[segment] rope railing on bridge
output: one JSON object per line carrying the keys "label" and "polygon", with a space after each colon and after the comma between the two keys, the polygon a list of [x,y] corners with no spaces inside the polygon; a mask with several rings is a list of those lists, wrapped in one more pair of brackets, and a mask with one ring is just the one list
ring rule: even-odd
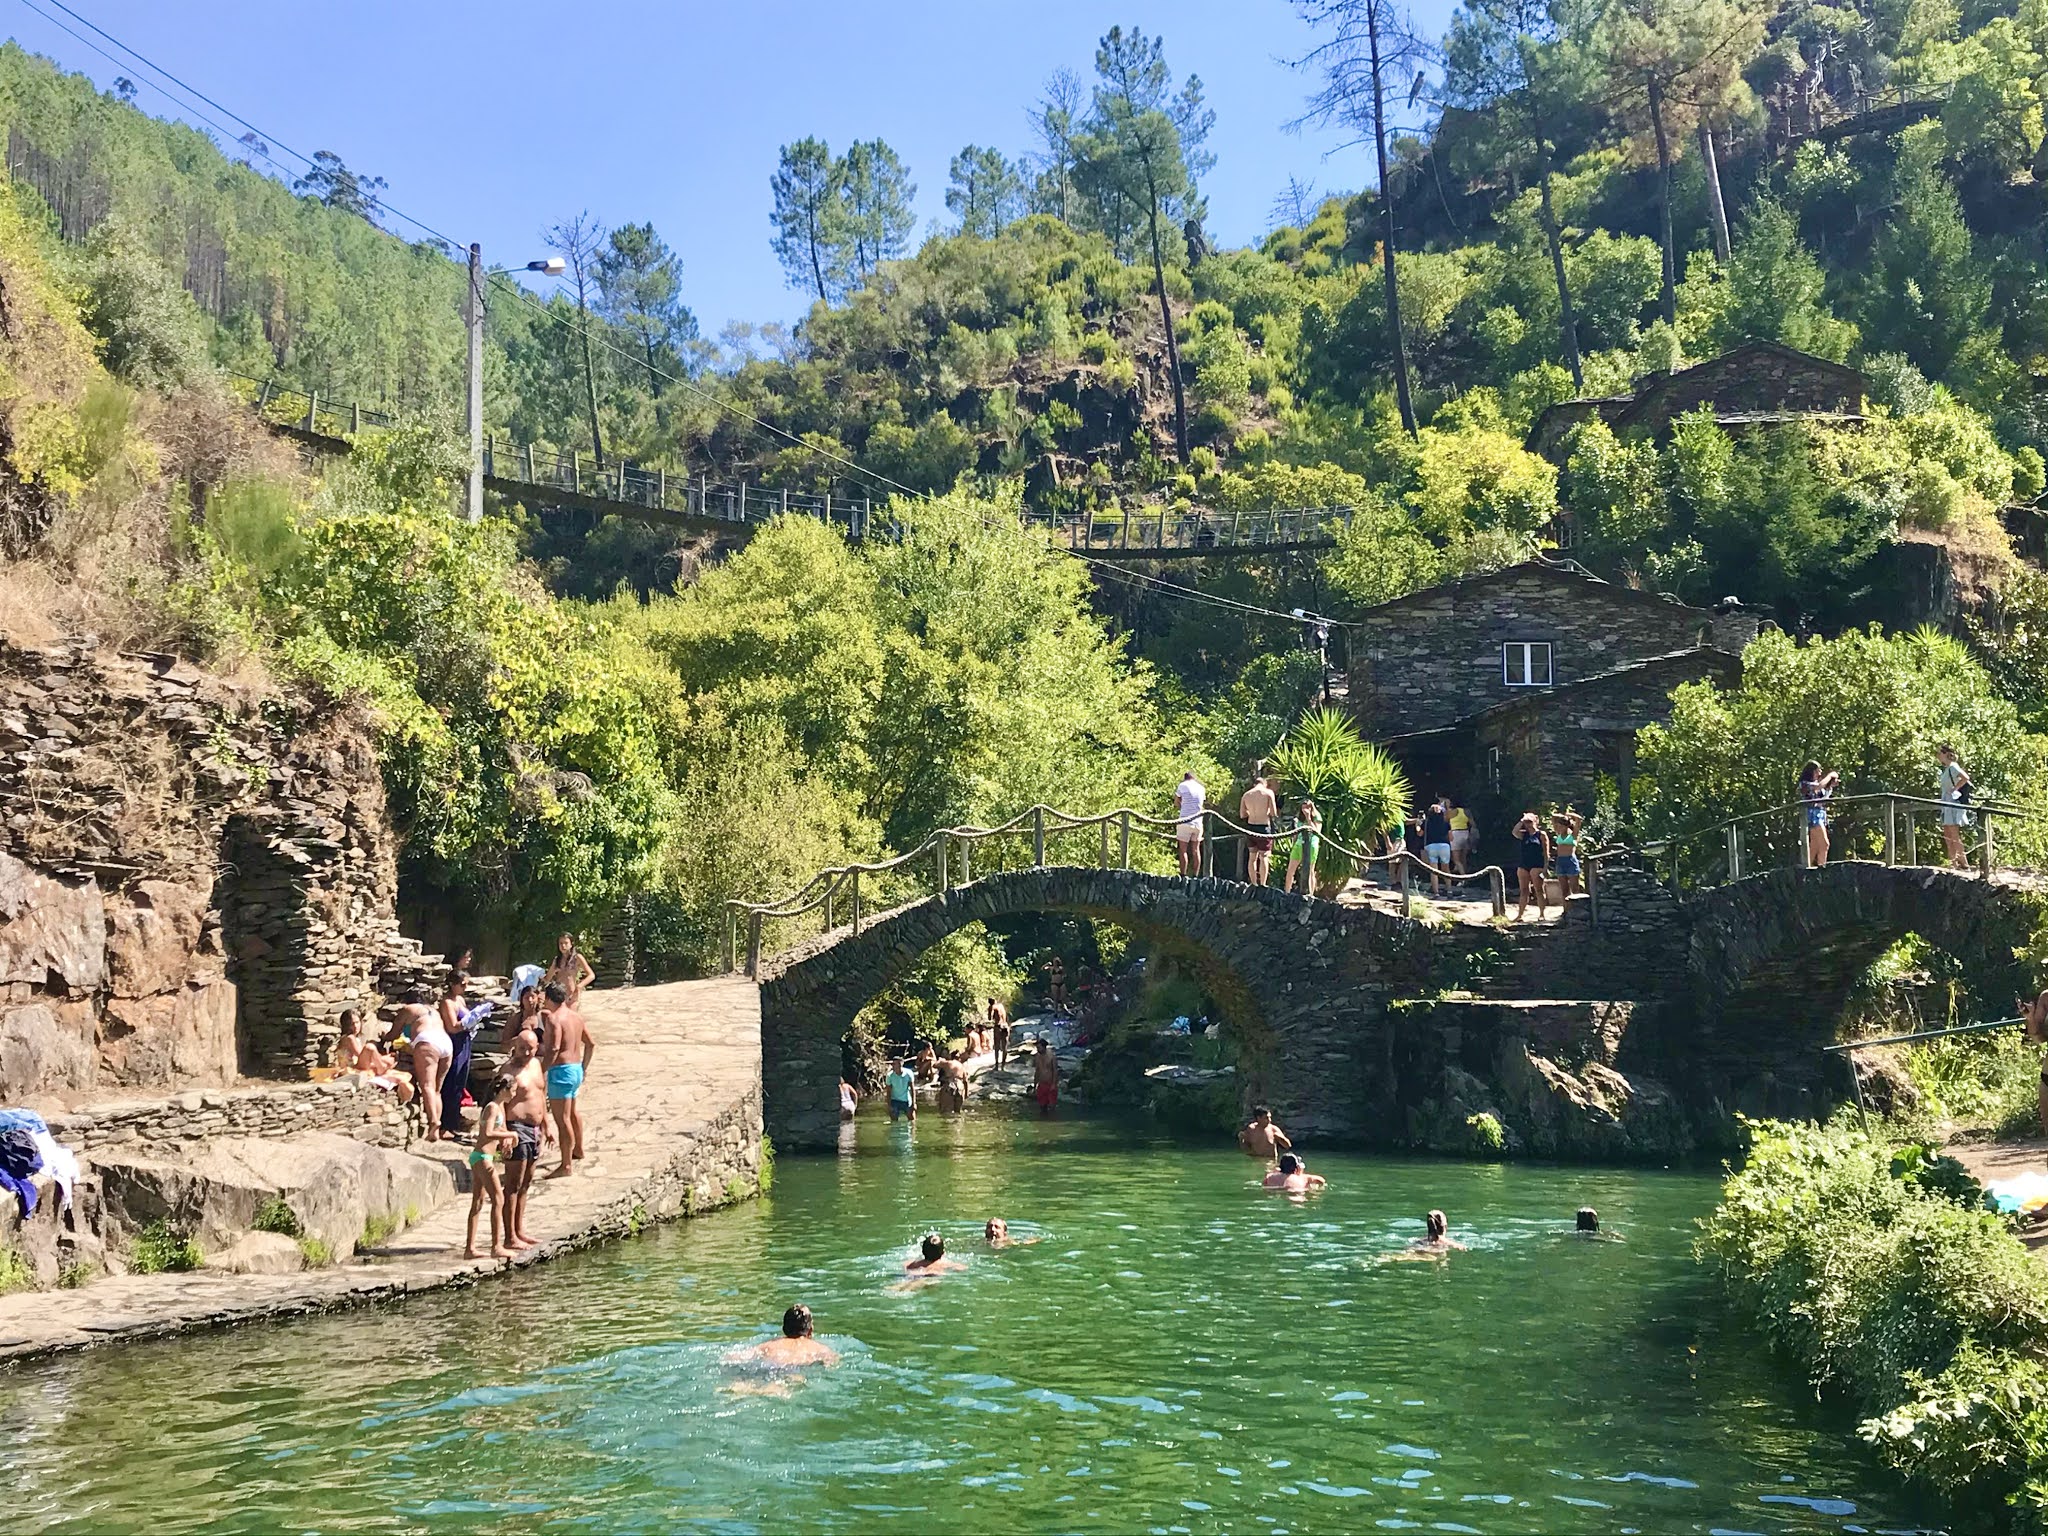
{"label": "rope railing on bridge", "polygon": [[[740,969],[740,925],[746,923],[745,971],[758,978],[765,922],[822,913],[825,932],[835,930],[841,912],[855,935],[874,914],[863,903],[862,879],[867,878],[872,899],[878,878],[909,869],[931,870],[931,893],[941,895],[973,883],[974,847],[1002,838],[1029,836],[1031,868],[1066,867],[1132,869],[1133,847],[1148,838],[1175,845],[1186,817],[1153,815],[1127,808],[1092,814],[1071,813],[1040,803],[993,827],[965,825],[939,829],[907,852],[885,860],[851,863],[822,870],[791,895],[767,902],[729,901],[724,967],[730,972]],[[1435,879],[1459,884],[1486,883],[1495,917],[1506,914],[1506,875],[1498,865],[1462,874],[1434,868],[1408,851],[1374,855],[1345,846],[1324,832],[1317,832],[1321,848],[1348,862],[1353,872],[1382,868],[1390,888],[1398,882],[1405,908],[1412,881]],[[1297,823],[1261,832],[1212,809],[1198,816],[1203,831],[1201,879],[1214,879],[1218,846],[1226,841],[1243,851],[1254,836],[1279,844],[1305,830]],[[1047,860],[1050,838],[1089,828],[1097,829],[1096,858],[1090,863],[1059,865]]]}
{"label": "rope railing on bridge", "polygon": [[[1970,819],[1965,828],[1977,832],[1971,865],[1986,878],[1997,871],[2000,840],[1993,822],[2039,821],[2048,815],[2040,808],[2002,801],[1945,802],[1933,797],[1892,792],[1873,792],[1831,797],[1822,803],[1828,816],[1829,862],[1878,862],[1891,867],[1922,867],[1923,829],[1934,834],[1944,867],[1948,864],[1945,842],[1939,842],[1943,812],[1965,812]],[[1664,839],[1603,851],[1590,859],[1641,856],[1656,870],[1666,870],[1673,892],[1728,883],[1773,867],[1808,868],[1811,855],[1807,833],[1808,802],[1797,801],[1743,814]]]}
{"label": "rope railing on bridge", "polygon": [[[568,496],[622,515],[665,516],[747,525],[794,513],[817,518],[857,539],[900,536],[900,525],[886,514],[877,520],[871,497],[842,495],[829,486],[811,493],[742,482],[718,482],[613,455],[601,467],[593,455],[528,443],[501,445],[494,434],[484,439],[485,482],[506,495],[534,492]],[[1221,511],[1188,507],[1025,515],[1025,524],[1044,529],[1055,544],[1100,559],[1164,552],[1196,554],[1217,550],[1282,550],[1330,546],[1355,512],[1352,506]],[[265,420],[278,427],[338,442],[396,425],[396,415],[232,372],[238,390]]]}

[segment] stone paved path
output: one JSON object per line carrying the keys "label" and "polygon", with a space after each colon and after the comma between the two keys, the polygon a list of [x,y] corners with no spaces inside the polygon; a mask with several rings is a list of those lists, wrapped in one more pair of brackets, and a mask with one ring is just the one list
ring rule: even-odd
{"label": "stone paved path", "polygon": [[[515,1260],[464,1260],[461,1255],[469,1201],[453,1198],[375,1254],[323,1270],[280,1276],[230,1276],[205,1271],[110,1278],[79,1290],[30,1292],[0,1297],[0,1361],[265,1317],[330,1310],[477,1279],[513,1265],[535,1263],[636,1226],[636,1206],[653,1219],[680,1211],[684,1183],[698,1184],[691,1209],[725,1202],[736,1129],[750,1148],[758,1145],[760,1122],[760,1017],[758,988],[743,977],[721,978],[587,994],[584,1006],[598,1047],[583,1100],[589,1156],[573,1178],[534,1182],[528,1225],[541,1244]],[[415,1146],[414,1153],[460,1159],[455,1148]]]}

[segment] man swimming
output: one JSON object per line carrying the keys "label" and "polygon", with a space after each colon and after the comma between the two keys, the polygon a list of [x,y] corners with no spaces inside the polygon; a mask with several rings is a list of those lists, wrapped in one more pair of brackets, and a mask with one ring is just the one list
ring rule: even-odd
{"label": "man swimming", "polygon": [[737,1395],[787,1396],[791,1388],[803,1382],[802,1369],[814,1365],[829,1368],[839,1363],[838,1353],[815,1338],[812,1311],[801,1303],[789,1306],[782,1319],[782,1336],[726,1354],[723,1363],[747,1374],[774,1378],[766,1381],[734,1382],[726,1390]]}
{"label": "man swimming", "polygon": [[907,1261],[904,1266],[905,1272],[919,1278],[966,1269],[964,1262],[946,1257],[944,1239],[936,1232],[928,1232],[921,1241],[919,1257]]}
{"label": "man swimming", "polygon": [[1292,1142],[1273,1120],[1270,1107],[1260,1104],[1255,1107],[1252,1120],[1240,1131],[1239,1144],[1247,1154],[1270,1162],[1284,1151],[1291,1149]]}
{"label": "man swimming", "polygon": [[1289,1193],[1305,1193],[1326,1187],[1328,1181],[1321,1176],[1307,1172],[1299,1157],[1290,1152],[1280,1155],[1277,1171],[1267,1174],[1261,1186],[1265,1189]]}
{"label": "man swimming", "polygon": [[1021,1238],[1014,1238],[1009,1235],[1006,1219],[998,1217],[991,1217],[986,1221],[984,1231],[985,1239],[991,1248],[996,1249],[1033,1244],[1041,1240],[1037,1237]]}

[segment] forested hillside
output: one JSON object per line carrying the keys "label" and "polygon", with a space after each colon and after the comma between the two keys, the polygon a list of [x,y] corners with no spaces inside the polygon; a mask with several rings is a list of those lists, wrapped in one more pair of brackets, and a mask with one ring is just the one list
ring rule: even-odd
{"label": "forested hillside", "polygon": [[[814,527],[777,528],[695,585],[670,593],[647,557],[663,534],[526,515],[476,531],[446,520],[462,352],[458,253],[398,237],[373,178],[330,155],[288,186],[263,153],[156,120],[11,46],[0,50],[14,262],[81,318],[97,358],[60,389],[93,470],[44,481],[14,546],[43,553],[50,623],[104,606],[117,585],[133,625],[378,702],[414,886],[478,915],[601,911],[632,892],[676,964],[703,963],[725,895],[762,892],[831,855],[910,845],[932,827],[1050,797],[1084,808],[1157,796],[1177,761],[1238,763],[1269,748],[1321,679],[1301,628],[1047,563],[1017,514],[1348,505],[1355,515],[1328,558],[1221,564],[1179,576],[1208,595],[1335,614],[1540,549],[1570,513],[1574,556],[1606,575],[1702,601],[1735,594],[1798,633],[1914,613],[1888,550],[1929,545],[1960,580],[1972,646],[1926,652],[2033,725],[2048,715],[2045,584],[2013,552],[2042,491],[2048,431],[2048,210],[2043,195],[2048,3],[1879,0],[1850,7],[1748,0],[1470,0],[1444,39],[1415,39],[1381,0],[1303,0],[1325,46],[1303,72],[1304,108],[1355,129],[1359,181],[1383,140],[1386,190],[1324,197],[1276,186],[1284,221],[1254,248],[1214,249],[1201,192],[1211,113],[1158,39],[1111,31],[1082,76],[1049,81],[1030,145],[964,147],[948,168],[948,228],[916,237],[906,167],[886,143],[793,139],[774,168],[775,223],[757,237],[812,305],[801,325],[699,336],[685,271],[655,229],[539,210],[570,270],[543,298],[493,287],[486,420],[509,436],[754,484],[903,495],[904,544],[851,551]],[[1581,424],[1546,458],[1528,445],[1539,414],[1761,338],[1857,366],[1872,383],[1867,420],[1725,426],[1695,412],[1659,441]],[[416,414],[318,485],[276,467],[180,471],[163,424],[197,398],[223,423],[213,367]],[[117,462],[149,486],[148,574],[90,582],[48,552],[56,528]],[[704,835],[703,806],[732,807],[764,831],[743,854]],[[118,401],[121,431],[86,430]]]}

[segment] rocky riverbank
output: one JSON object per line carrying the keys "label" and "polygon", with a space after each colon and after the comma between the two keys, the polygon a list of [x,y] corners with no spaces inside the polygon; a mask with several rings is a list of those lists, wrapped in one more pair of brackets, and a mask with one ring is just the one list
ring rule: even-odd
{"label": "rocky riverbank", "polygon": [[[420,1290],[473,1282],[509,1267],[536,1262],[667,1219],[701,1212],[758,1193],[763,1176],[758,993],[745,979],[722,979],[588,994],[585,1006],[601,1049],[583,1102],[591,1154],[573,1178],[535,1182],[529,1223],[541,1244],[515,1260],[462,1259],[468,1176],[457,1147],[417,1144],[404,1154],[355,1143],[377,1167],[359,1169],[353,1183],[335,1176],[309,1208],[333,1247],[347,1238],[360,1245],[340,1262],[278,1273],[230,1273],[217,1269],[119,1275],[73,1289],[38,1289],[0,1297],[0,1360],[18,1359],[127,1339],[373,1303]],[[166,1175],[171,1184],[204,1176],[256,1186],[259,1171],[275,1177],[311,1156],[316,1133],[275,1141],[272,1167],[252,1170],[246,1160],[265,1143],[237,1137],[192,1154]],[[363,1244],[367,1213],[347,1192],[378,1186],[386,1205],[433,1201],[400,1230]]]}

